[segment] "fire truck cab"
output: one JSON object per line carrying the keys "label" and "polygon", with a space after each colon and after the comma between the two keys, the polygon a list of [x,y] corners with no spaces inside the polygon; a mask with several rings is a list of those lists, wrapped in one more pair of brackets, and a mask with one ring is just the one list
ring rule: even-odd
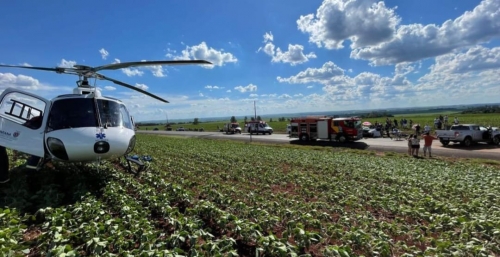
{"label": "fire truck cab", "polygon": [[290,138],[298,138],[302,141],[316,140],[319,139],[332,141],[335,140],[340,142],[355,141],[363,138],[363,132],[361,124],[361,119],[357,117],[334,118],[330,117],[305,117],[301,118],[295,118],[290,121],[291,129]]}

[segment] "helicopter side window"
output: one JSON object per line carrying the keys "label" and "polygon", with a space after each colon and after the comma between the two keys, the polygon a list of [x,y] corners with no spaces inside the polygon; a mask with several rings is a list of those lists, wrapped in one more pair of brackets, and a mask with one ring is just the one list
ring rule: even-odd
{"label": "helicopter side window", "polygon": [[94,101],[90,98],[86,99],[80,98],[69,98],[55,101],[52,106],[49,117],[48,126],[48,130],[55,130],[71,128],[90,127],[97,127],[98,125],[94,109]]}
{"label": "helicopter side window", "polygon": [[99,113],[102,125],[106,127],[119,127],[124,126],[124,119],[123,114],[121,111],[121,104],[115,101],[98,99],[97,101],[99,110]]}
{"label": "helicopter side window", "polygon": [[125,105],[121,104],[120,105],[120,110],[123,121],[123,125],[127,128],[132,129],[134,129],[132,122],[132,120]]}
{"label": "helicopter side window", "polygon": [[5,95],[0,104],[0,116],[4,118],[8,119],[16,123],[21,124],[32,129],[38,129],[42,126],[43,112],[45,108],[45,102],[35,97],[24,94],[17,92],[13,92]]}

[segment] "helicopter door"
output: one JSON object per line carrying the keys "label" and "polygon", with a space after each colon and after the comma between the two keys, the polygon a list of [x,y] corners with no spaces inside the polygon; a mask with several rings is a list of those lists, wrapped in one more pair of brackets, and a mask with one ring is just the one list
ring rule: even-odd
{"label": "helicopter door", "polygon": [[39,96],[12,88],[7,88],[0,96],[0,145],[4,147],[40,157],[44,157],[44,131],[47,120],[47,114],[50,107],[50,101]]}

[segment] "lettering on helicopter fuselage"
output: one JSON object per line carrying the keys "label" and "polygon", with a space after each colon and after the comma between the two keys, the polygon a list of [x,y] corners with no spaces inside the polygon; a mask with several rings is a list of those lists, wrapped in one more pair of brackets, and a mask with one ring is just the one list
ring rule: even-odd
{"label": "lettering on helicopter fuselage", "polygon": [[11,136],[11,133],[1,130],[0,129],[0,134],[7,136]]}
{"label": "lettering on helicopter fuselage", "polygon": [[0,138],[10,141],[15,140],[19,137],[20,133],[21,132],[17,131],[13,132],[13,133],[1,130],[0,131]]}

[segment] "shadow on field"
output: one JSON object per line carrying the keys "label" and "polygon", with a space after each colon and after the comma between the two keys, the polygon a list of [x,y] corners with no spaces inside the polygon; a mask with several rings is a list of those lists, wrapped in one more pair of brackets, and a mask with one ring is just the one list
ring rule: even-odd
{"label": "shadow on field", "polygon": [[322,140],[314,141],[303,141],[296,139],[298,140],[294,140],[290,141],[290,144],[295,145],[313,146],[332,147],[340,147],[353,149],[357,149],[364,150],[368,149],[369,145],[364,142],[359,141],[355,142],[347,142],[343,143],[334,141],[326,141]]}
{"label": "shadow on field", "polygon": [[88,166],[68,164],[59,165],[55,162],[54,169],[47,168],[37,171],[25,169],[24,165],[10,169],[10,181],[4,184],[0,184],[0,207],[16,208],[21,213],[34,213],[40,209],[50,207],[54,208],[75,203],[88,193],[95,196],[100,196],[102,190],[110,178],[109,173],[104,170],[98,171],[94,168]]}

